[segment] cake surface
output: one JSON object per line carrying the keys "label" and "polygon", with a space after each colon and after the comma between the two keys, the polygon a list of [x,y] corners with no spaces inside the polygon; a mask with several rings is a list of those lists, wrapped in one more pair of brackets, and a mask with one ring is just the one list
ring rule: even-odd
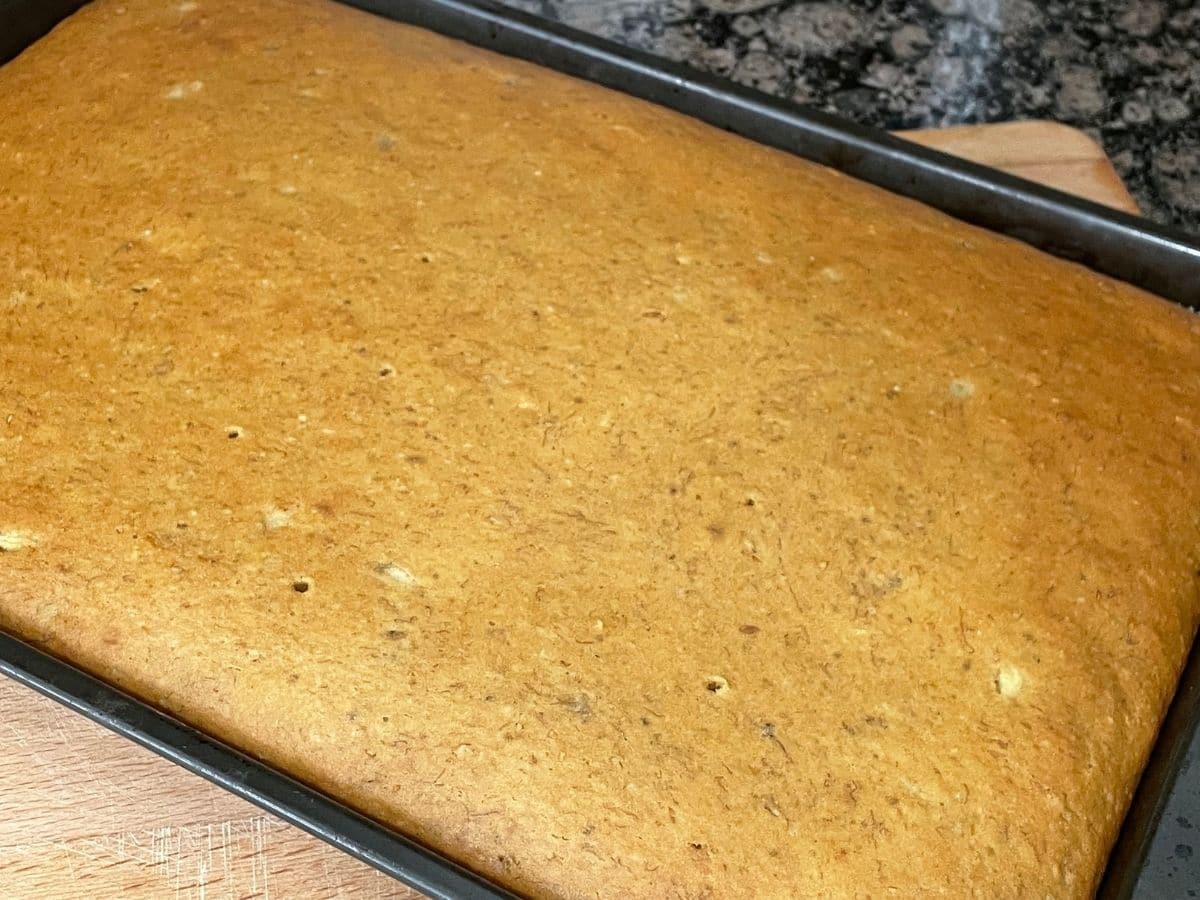
{"label": "cake surface", "polygon": [[98,0],[0,70],[0,623],[523,893],[562,897],[963,896],[1087,896],[1094,888],[1194,633],[1200,602],[1200,320],[1154,297],[825,170],[625,96],[328,2]]}

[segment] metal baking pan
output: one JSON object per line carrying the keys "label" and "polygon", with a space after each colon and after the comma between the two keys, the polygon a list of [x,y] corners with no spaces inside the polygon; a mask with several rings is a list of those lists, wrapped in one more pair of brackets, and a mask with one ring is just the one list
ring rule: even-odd
{"label": "metal baking pan", "polygon": [[[660,104],[934,206],[962,220],[1015,237],[1055,255],[1073,260],[1187,306],[1200,309],[1200,241],[1184,233],[919,146],[826,114],[802,109],[759,93],[484,0],[351,0],[351,5],[596,82]],[[209,737],[15,637],[0,633],[0,671],[434,897],[507,897],[512,895],[423,846],[358,814],[328,796]],[[1099,893],[1106,900],[1165,896],[1167,888],[1144,880],[1144,862],[1200,721],[1200,653],[1194,648],[1115,847]],[[0,63],[9,60],[83,3],[78,0],[0,0]]]}

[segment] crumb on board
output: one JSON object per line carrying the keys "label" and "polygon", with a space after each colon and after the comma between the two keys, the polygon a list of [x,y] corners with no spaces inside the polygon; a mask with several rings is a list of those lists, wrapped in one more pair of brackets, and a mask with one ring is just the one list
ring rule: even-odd
{"label": "crumb on board", "polygon": [[724,677],[717,675],[707,675],[704,680],[705,687],[708,692],[718,695],[723,695],[729,692],[729,683]]}

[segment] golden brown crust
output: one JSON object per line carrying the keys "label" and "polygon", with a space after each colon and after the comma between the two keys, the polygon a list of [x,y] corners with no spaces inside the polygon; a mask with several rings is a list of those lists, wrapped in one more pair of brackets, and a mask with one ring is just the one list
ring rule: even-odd
{"label": "golden brown crust", "polygon": [[561,896],[961,895],[966,884],[989,896],[1085,896],[1093,887],[1196,625],[1199,527],[1200,329],[1195,318],[1137,291],[824,170],[637,101],[328,3],[100,0],[0,71],[0,526],[0,622],[525,892]]}

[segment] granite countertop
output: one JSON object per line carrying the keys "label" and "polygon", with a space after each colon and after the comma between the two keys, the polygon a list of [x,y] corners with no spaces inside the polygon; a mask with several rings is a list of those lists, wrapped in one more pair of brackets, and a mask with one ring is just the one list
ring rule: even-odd
{"label": "granite countertop", "polygon": [[931,127],[1035,118],[1055,120],[1082,128],[1102,143],[1146,215],[1200,233],[1200,4],[1190,0],[1054,0],[1044,3],[1022,0],[781,0],[506,0],[512,5],[786,98],[888,129]]}

